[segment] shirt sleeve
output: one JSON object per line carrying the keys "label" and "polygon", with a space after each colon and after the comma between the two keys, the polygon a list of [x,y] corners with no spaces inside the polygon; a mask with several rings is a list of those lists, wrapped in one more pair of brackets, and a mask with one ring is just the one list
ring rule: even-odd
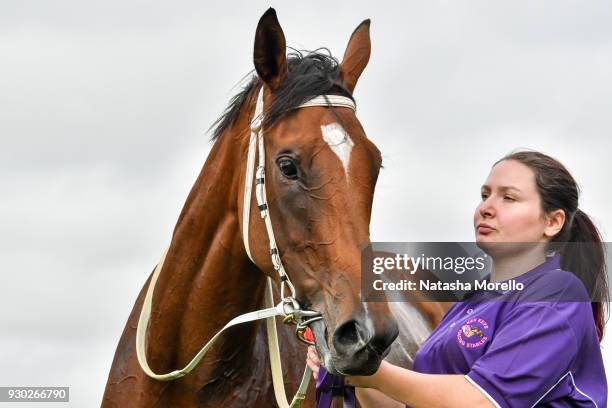
{"label": "shirt sleeve", "polygon": [[[505,317],[503,323],[493,337],[489,348],[475,363],[465,378],[482,392],[497,407],[509,408],[520,407],[531,407],[550,391],[562,377],[566,375],[579,347],[574,329],[570,324],[567,317],[572,315],[571,310],[560,311],[545,302],[518,306]],[[577,302],[566,304],[566,310],[578,307]]]}

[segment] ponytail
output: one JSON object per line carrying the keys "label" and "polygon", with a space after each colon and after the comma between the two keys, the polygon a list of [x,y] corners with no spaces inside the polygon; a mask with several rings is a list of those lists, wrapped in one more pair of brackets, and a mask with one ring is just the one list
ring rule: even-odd
{"label": "ponytail", "polygon": [[[568,236],[565,241],[569,243],[561,248],[561,266],[564,270],[571,271],[583,282],[591,299],[595,300],[592,304],[593,314],[600,342],[602,340],[609,304],[606,258],[605,247],[598,230],[588,215],[578,208],[574,215],[565,223],[569,226],[566,234],[563,230],[556,237]],[[553,242],[558,240],[554,238]]]}

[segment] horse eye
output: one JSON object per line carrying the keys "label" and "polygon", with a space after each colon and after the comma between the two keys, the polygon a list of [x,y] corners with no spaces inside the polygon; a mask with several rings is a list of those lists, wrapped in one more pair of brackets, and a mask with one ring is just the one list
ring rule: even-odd
{"label": "horse eye", "polygon": [[285,157],[281,157],[277,162],[279,168],[282,174],[287,178],[291,180],[294,180],[298,178],[298,170],[296,165],[292,158]]}

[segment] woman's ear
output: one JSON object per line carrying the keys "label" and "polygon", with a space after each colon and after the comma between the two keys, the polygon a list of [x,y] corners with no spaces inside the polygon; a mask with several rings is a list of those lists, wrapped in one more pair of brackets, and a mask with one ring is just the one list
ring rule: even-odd
{"label": "woman's ear", "polygon": [[560,209],[557,209],[546,214],[546,225],[544,231],[544,235],[548,238],[552,238],[559,233],[562,229],[566,220],[566,216],[564,210]]}
{"label": "woman's ear", "polygon": [[370,30],[370,20],[366,19],[353,32],[348,44],[340,67],[343,83],[347,90],[352,94],[359,78],[366,66],[369,60],[371,51]]}
{"label": "woman's ear", "polygon": [[260,19],[256,31],[254,47],[254,65],[257,73],[264,83],[273,91],[279,86],[287,72],[286,51],[286,45],[284,33],[278,21],[274,8],[269,8]]}

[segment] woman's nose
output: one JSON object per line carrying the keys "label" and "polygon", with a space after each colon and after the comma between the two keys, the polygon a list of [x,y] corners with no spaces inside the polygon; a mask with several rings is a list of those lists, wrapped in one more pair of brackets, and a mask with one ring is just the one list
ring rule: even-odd
{"label": "woman's nose", "polygon": [[489,198],[488,198],[483,201],[479,207],[479,211],[480,215],[484,218],[489,218],[494,216],[495,214],[495,208],[493,203],[491,199]]}

